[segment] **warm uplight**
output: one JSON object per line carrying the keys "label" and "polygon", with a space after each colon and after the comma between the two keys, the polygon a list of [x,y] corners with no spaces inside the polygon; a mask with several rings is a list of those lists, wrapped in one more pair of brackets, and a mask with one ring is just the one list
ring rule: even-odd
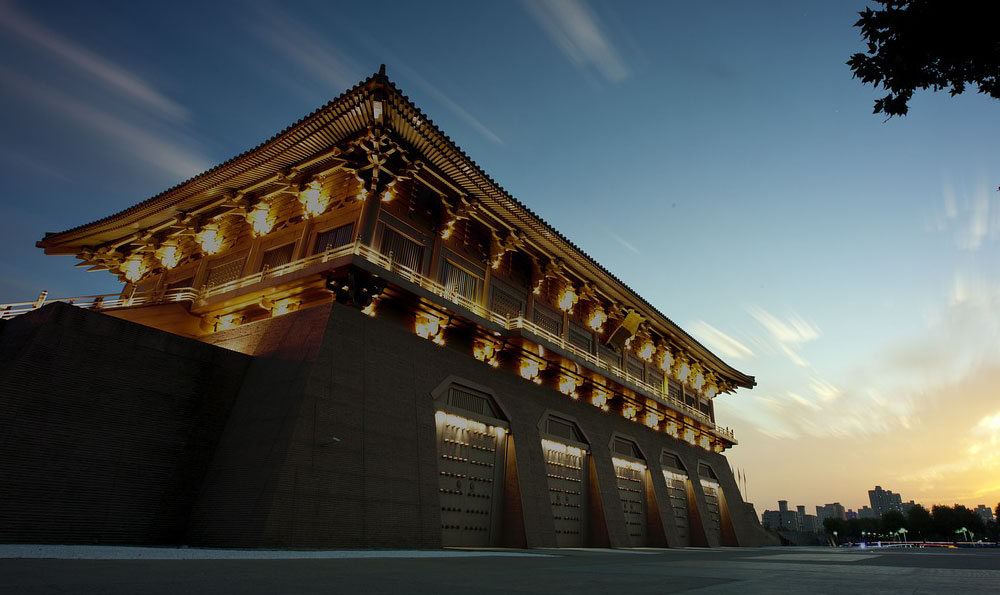
{"label": "warm uplight", "polygon": [[622,411],[623,415],[626,419],[633,420],[636,418],[637,412],[636,408],[632,406],[625,406]]}
{"label": "warm uplight", "polygon": [[456,222],[455,220],[451,220],[446,223],[441,233],[441,238],[445,240],[449,239],[453,235]]}
{"label": "warm uplight", "polygon": [[167,269],[172,269],[180,262],[181,254],[176,244],[168,243],[162,245],[156,252],[156,257],[163,267]]}
{"label": "warm uplight", "polygon": [[704,374],[700,371],[700,366],[695,365],[699,368],[695,374],[692,383],[692,387],[696,390],[700,390],[704,385],[705,381]]}
{"label": "warm uplight", "polygon": [[357,196],[358,201],[363,201],[367,198],[368,194],[368,190],[362,187],[359,192],[358,197]]}
{"label": "warm uplight", "polygon": [[659,418],[654,412],[650,412],[645,415],[644,424],[653,429],[656,429],[659,423]]}
{"label": "warm uplight", "polygon": [[497,345],[493,341],[485,340],[476,340],[473,346],[473,354],[476,359],[495,367],[499,367],[499,360],[497,356]]}
{"label": "warm uplight", "polygon": [[133,282],[137,281],[146,273],[146,268],[142,256],[138,254],[132,254],[122,264],[120,268],[123,275],[128,281]]}
{"label": "warm uplight", "polygon": [[371,317],[375,317],[376,314],[375,307],[376,302],[374,300],[360,311],[364,314]]}
{"label": "warm uplight", "polygon": [[422,313],[418,313],[416,317],[415,326],[415,331],[418,336],[430,340],[436,344],[440,345],[444,345],[444,328],[441,319],[431,315]]}
{"label": "warm uplight", "polygon": [[286,299],[275,302],[271,312],[272,317],[280,316],[289,313],[298,309],[299,302],[291,299]]}
{"label": "warm uplight", "polygon": [[677,377],[680,382],[685,382],[690,374],[690,367],[685,363],[680,366],[678,370]]}
{"label": "warm uplight", "polygon": [[670,435],[675,438],[679,438],[678,425],[674,422],[669,422],[665,428],[666,433]]}
{"label": "warm uplight", "polygon": [[646,340],[642,345],[637,353],[638,357],[643,360],[647,362],[651,362],[654,351],[654,346],[652,341]]}
{"label": "warm uplight", "polygon": [[218,226],[214,224],[206,225],[197,235],[196,238],[204,253],[211,255],[219,251],[223,242],[223,237],[219,230]]}
{"label": "warm uplight", "polygon": [[240,324],[242,317],[236,314],[227,314],[218,317],[215,327],[216,332],[234,328]]}
{"label": "warm uplight", "polygon": [[693,445],[695,444],[695,434],[693,429],[689,428],[684,431],[684,440]]}
{"label": "warm uplight", "polygon": [[712,399],[717,393],[718,395],[718,390],[717,386],[713,383],[709,383],[705,390],[705,395],[708,399]]}
{"label": "warm uplight", "polygon": [[718,453],[722,453],[724,451],[724,447],[722,443],[718,442],[716,442],[713,446],[713,448],[714,452]]}
{"label": "warm uplight", "polygon": [[578,297],[575,291],[571,285],[567,284],[561,293],[558,300],[558,307],[565,312],[571,312],[578,299]]}
{"label": "warm uplight", "polygon": [[595,390],[591,399],[591,403],[595,406],[605,411],[609,410],[607,393],[596,389]]}
{"label": "warm uplight", "polygon": [[644,464],[637,461],[633,461],[619,458],[617,457],[613,457],[612,460],[615,467],[622,467],[631,469],[636,471],[643,472],[646,470],[646,466]]}
{"label": "warm uplight", "polygon": [[539,374],[543,367],[539,361],[535,359],[527,357],[521,358],[520,369],[520,375],[524,378],[532,381],[538,384],[542,383]]}
{"label": "warm uplight", "polygon": [[322,192],[322,187],[319,181],[312,181],[299,194],[299,200],[302,205],[306,217],[314,217],[322,214],[326,209],[328,205],[328,201]]}
{"label": "warm uplight", "polygon": [[600,333],[603,332],[603,326],[607,319],[607,315],[601,306],[597,305],[593,310],[587,323],[590,328],[596,332]]}
{"label": "warm uplight", "polygon": [[543,449],[573,456],[578,457],[582,456],[583,450],[577,447],[546,439],[542,439],[541,441]]}
{"label": "warm uplight", "polygon": [[664,347],[660,355],[660,369],[665,373],[669,373],[674,361],[672,355],[668,349]]}
{"label": "warm uplight", "polygon": [[271,211],[270,206],[265,202],[259,202],[246,216],[247,222],[251,225],[254,235],[259,236],[265,235],[271,231],[275,223],[275,218]]}
{"label": "warm uplight", "polygon": [[437,421],[446,425],[483,434],[487,433],[488,426],[484,423],[459,416],[442,411],[437,411],[435,417]]}
{"label": "warm uplight", "polygon": [[706,450],[711,450],[711,443],[710,438],[706,435],[702,435],[698,442],[701,447]]}
{"label": "warm uplight", "polygon": [[559,382],[559,389],[562,393],[575,399],[579,397],[576,391],[580,383],[575,378],[565,375],[560,377]]}

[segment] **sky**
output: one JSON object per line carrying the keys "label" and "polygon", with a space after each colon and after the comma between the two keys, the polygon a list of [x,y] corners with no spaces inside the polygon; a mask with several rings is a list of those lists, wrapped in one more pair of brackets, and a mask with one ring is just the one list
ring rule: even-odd
{"label": "sky", "polygon": [[747,478],[744,496],[762,512],[781,499],[808,507],[836,501],[857,510],[876,483],[917,502],[995,506],[1000,500],[1000,173],[1000,103],[978,94],[916,93],[906,117],[887,120],[871,111],[879,92],[853,79],[845,61],[864,46],[854,23],[866,2],[603,2],[592,0],[501,2],[0,2],[0,250],[0,303],[31,301],[45,288],[52,298],[110,293],[121,289],[111,274],[83,272],[71,257],[44,256],[33,244],[47,232],[72,228],[128,207],[253,147],[386,65],[388,77],[500,184],[733,366],[757,377],[757,387],[715,399],[718,422],[733,428],[740,443],[726,455]]}

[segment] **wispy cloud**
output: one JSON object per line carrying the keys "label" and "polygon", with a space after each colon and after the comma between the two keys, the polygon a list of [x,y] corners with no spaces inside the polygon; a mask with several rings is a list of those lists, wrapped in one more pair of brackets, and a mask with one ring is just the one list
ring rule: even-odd
{"label": "wispy cloud", "polygon": [[713,326],[702,320],[697,320],[688,325],[689,331],[700,341],[724,357],[741,360],[751,357],[753,353],[747,346]]}
{"label": "wispy cloud", "polygon": [[249,30],[251,34],[324,87],[324,93],[331,97],[354,85],[363,77],[362,70],[348,54],[329,41],[330,36],[321,34],[309,25],[298,20],[282,9],[272,4],[260,4]]}
{"label": "wispy cloud", "polygon": [[[329,94],[330,89],[341,90],[352,86],[372,71],[361,68],[348,52],[329,41],[330,36],[322,34],[308,24],[296,19],[279,7],[271,4],[258,5],[258,15],[250,25],[249,31],[295,67],[325,86],[324,93]],[[390,64],[393,70],[399,72],[486,139],[497,144],[503,144],[503,140],[490,128],[436,85],[429,81],[374,39],[359,35],[363,42],[371,47],[374,53]],[[297,80],[296,85],[302,87],[302,82]],[[295,39],[296,43],[290,43],[289,39]]]}
{"label": "wispy cloud", "polygon": [[820,330],[796,314],[786,320],[782,320],[758,306],[751,306],[746,309],[764,328],[777,345],[778,349],[788,357],[794,364],[805,367],[810,364],[798,353],[797,349],[799,345],[818,339],[821,335]]}
{"label": "wispy cloud", "polygon": [[637,255],[641,255],[641,251],[634,245],[615,233],[608,229],[605,229],[605,232],[613,239],[623,247],[633,253]]}
{"label": "wispy cloud", "polygon": [[7,3],[0,3],[0,26],[41,48],[87,75],[93,80],[102,83],[146,109],[155,113],[164,118],[175,121],[185,121],[188,117],[188,111],[159,92],[141,77],[85,48],[37,22]]}
{"label": "wispy cloud", "polygon": [[959,249],[972,252],[978,251],[986,240],[1000,238],[1000,196],[984,182],[979,182],[971,192],[961,191],[951,184],[945,185],[942,193],[943,205],[942,210],[934,218],[933,230],[952,233],[956,245]]}
{"label": "wispy cloud", "polygon": [[126,153],[158,169],[166,171],[180,178],[185,179],[207,169],[211,164],[199,155],[195,147],[178,143],[172,138],[177,135],[161,135],[117,116],[82,102],[65,93],[33,81],[15,72],[0,67],[0,82],[8,89],[13,90],[32,103],[48,108],[58,116],[65,117],[110,139]]}
{"label": "wispy cloud", "polygon": [[415,83],[436,100],[485,138],[497,144],[504,144],[501,138],[482,122],[453,100],[436,86],[425,79],[414,70],[401,61],[394,61],[394,67],[404,73],[407,78]]}
{"label": "wispy cloud", "polygon": [[528,12],[563,53],[580,69],[596,68],[607,81],[620,82],[628,78],[629,72],[621,57],[620,53],[608,36],[602,23],[597,15],[584,0],[523,0],[523,4]]}

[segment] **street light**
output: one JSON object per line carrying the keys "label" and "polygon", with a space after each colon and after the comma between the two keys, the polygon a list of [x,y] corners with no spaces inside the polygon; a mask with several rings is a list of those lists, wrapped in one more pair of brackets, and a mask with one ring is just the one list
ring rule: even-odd
{"label": "street light", "polygon": [[955,531],[956,535],[960,533],[965,535],[967,541],[971,541],[970,533],[967,528],[963,527]]}
{"label": "street light", "polygon": [[904,543],[906,543],[906,533],[908,533],[907,529],[904,527],[905,528],[901,528],[896,532],[898,533],[902,536],[903,542]]}

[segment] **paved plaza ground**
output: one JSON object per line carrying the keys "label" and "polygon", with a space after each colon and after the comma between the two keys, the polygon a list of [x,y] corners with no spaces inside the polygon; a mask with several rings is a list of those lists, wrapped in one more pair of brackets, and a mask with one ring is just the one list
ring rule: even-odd
{"label": "paved plaza ground", "polygon": [[720,594],[788,593],[818,595],[849,593],[882,594],[1000,594],[1000,549],[909,550],[868,550],[821,548],[747,548],[699,549],[431,551],[268,551],[0,545],[0,593],[29,595],[57,593],[90,594],[229,593],[252,594],[448,594],[656,594],[679,593]]}

